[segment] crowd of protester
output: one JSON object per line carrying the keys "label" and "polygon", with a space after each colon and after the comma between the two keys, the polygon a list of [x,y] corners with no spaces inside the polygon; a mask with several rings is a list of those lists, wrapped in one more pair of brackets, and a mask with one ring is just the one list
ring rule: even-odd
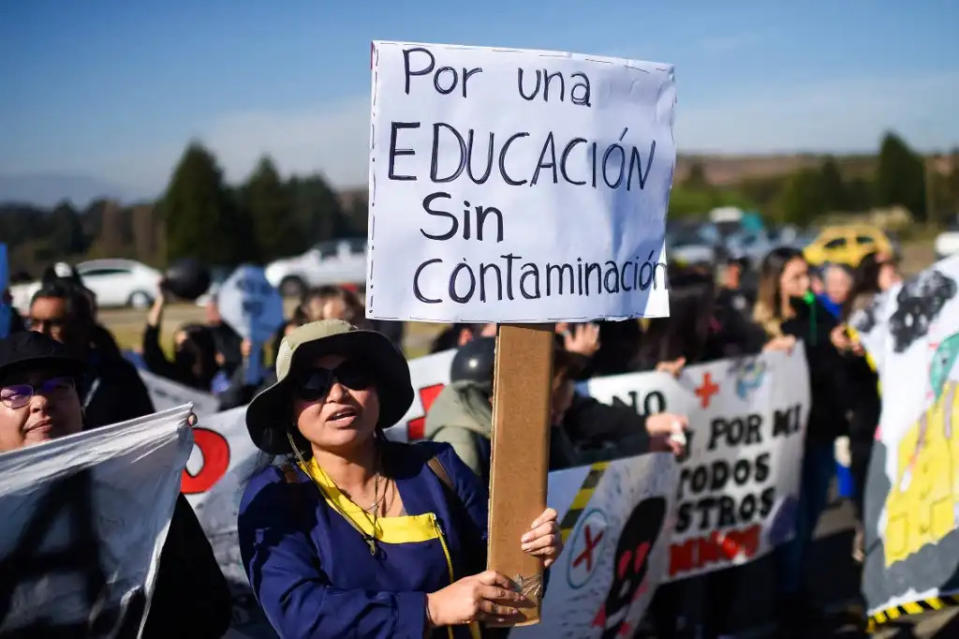
{"label": "crowd of protester", "polygon": [[[241,539],[251,584],[275,628],[286,636],[305,636],[311,628],[367,628],[357,636],[384,636],[388,628],[424,633],[448,624],[509,618],[523,602],[504,594],[502,576],[481,572],[486,505],[477,501],[489,480],[495,324],[454,324],[436,336],[432,351],[455,349],[449,384],[437,397],[426,418],[425,436],[433,442],[415,463],[402,457],[408,449],[383,442],[382,430],[405,412],[410,377],[401,353],[404,324],[366,320],[361,296],[349,287],[325,286],[307,291],[264,352],[279,363],[250,373],[252,345],[221,319],[214,297],[207,305],[205,321],[176,328],[171,358],[161,346],[162,321],[171,294],[162,284],[143,333],[141,358],[149,372],[215,395],[223,410],[252,403],[247,418],[255,443],[265,451],[287,455],[301,472],[291,486],[278,466],[250,484],[241,518]],[[679,414],[639,415],[629,407],[608,405],[576,392],[576,382],[590,377],[653,370],[678,377],[686,365],[777,349],[790,350],[802,340],[808,364],[812,399],[804,446],[796,537],[777,551],[783,627],[797,629],[815,614],[803,582],[807,552],[835,470],[833,446],[837,437],[849,436],[857,509],[861,513],[866,466],[880,408],[876,376],[847,319],[899,279],[892,256],[870,254],[854,270],[839,264],[812,270],[798,250],[782,248],[771,251],[760,264],[756,290],[744,287],[750,264],[733,258],[718,265],[679,265],[670,269],[670,318],[556,325],[550,413],[550,470],[660,450],[683,455],[688,418]],[[15,317],[13,334],[0,342],[0,450],[10,450],[82,429],[90,429],[154,412],[146,387],[107,329],[98,322],[96,299],[74,272],[61,266],[47,272],[25,318]],[[426,600],[422,618],[403,617],[403,601],[377,595],[376,590],[413,590],[445,570],[412,552],[391,568],[369,564],[369,582],[348,578],[352,586],[374,592],[363,599],[297,587],[277,575],[292,572],[314,586],[318,577],[308,548],[295,545],[271,555],[259,542],[279,525],[292,527],[303,541],[311,536],[341,537],[344,549],[369,538],[362,523],[340,529],[328,521],[310,528],[292,516],[288,509],[324,495],[336,513],[351,521],[357,517],[329,494],[351,495],[350,503],[373,502],[373,512],[388,517],[449,506],[422,504],[395,475],[402,473],[436,484],[426,465],[466,504],[451,517],[458,529],[447,531],[456,546],[450,569],[471,583]],[[147,627],[147,636],[220,636],[229,622],[229,599],[225,583],[193,512],[181,494],[161,560],[159,581]],[[363,439],[349,444],[310,436],[311,428],[331,416],[308,413],[305,404],[338,392],[364,421]],[[662,589],[650,612],[660,636],[677,636],[674,601],[684,595],[682,587]],[[708,587],[720,592],[711,605],[722,609],[736,586],[736,568],[711,575]],[[284,415],[294,414],[297,429],[271,432],[280,425],[253,409],[266,404]],[[355,325],[370,343],[346,347],[336,336]],[[552,536],[555,514],[546,513],[530,530]],[[542,543],[533,554],[552,558],[562,545]],[[386,493],[363,482],[379,473],[386,477]],[[702,632],[710,637],[716,610],[705,611]],[[41,417],[53,425],[34,431],[28,425]],[[325,564],[350,556],[320,552]],[[306,496],[303,483],[321,487]],[[444,470],[435,470],[430,457],[438,457]],[[471,610],[461,603],[474,596]]]}

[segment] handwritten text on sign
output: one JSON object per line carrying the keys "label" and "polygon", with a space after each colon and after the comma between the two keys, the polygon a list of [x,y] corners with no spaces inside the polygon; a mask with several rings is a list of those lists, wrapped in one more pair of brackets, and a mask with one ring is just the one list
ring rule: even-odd
{"label": "handwritten text on sign", "polygon": [[370,179],[370,261],[368,273],[368,314],[375,318],[444,321],[533,321],[668,315],[663,248],[664,219],[675,158],[671,129],[675,96],[672,67],[668,65],[550,52],[376,42],[373,46],[373,81]]}

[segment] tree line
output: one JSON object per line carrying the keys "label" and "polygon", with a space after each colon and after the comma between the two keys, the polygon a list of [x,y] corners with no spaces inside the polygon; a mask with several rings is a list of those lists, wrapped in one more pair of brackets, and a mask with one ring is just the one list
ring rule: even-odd
{"label": "tree line", "polygon": [[[213,265],[231,266],[245,261],[262,263],[303,252],[319,241],[366,234],[367,204],[364,194],[348,200],[336,194],[320,174],[282,179],[270,159],[264,156],[246,180],[238,185],[227,185],[214,154],[195,141],[188,145],[175,168],[163,195],[157,201],[125,206],[109,200],[94,201],[81,211],[66,201],[50,209],[18,204],[0,205],[0,238],[9,245],[12,269],[34,276],[45,266],[56,260],[76,261],[98,257],[128,257],[161,267],[181,257],[197,256]],[[703,215],[716,206],[732,205],[761,212],[768,222],[812,226],[820,216],[834,212],[858,212],[891,205],[905,206],[917,220],[942,224],[959,214],[959,150],[954,150],[940,165],[916,153],[895,133],[884,136],[877,156],[820,157],[792,172],[774,176],[745,178],[733,185],[711,185],[702,164],[693,164],[685,178],[675,184],[670,197],[670,217]]]}
{"label": "tree line", "polygon": [[214,154],[195,141],[188,145],[173,172],[163,195],[157,201],[124,206],[107,199],[94,201],[82,210],[65,201],[50,209],[21,204],[0,204],[0,236],[9,246],[12,269],[35,277],[44,266],[58,260],[73,261],[103,257],[127,257],[160,267],[182,257],[195,256],[212,265],[232,266],[244,262],[264,263],[305,251],[318,242],[334,238],[366,235],[367,208],[365,198],[341,199],[320,174],[282,179],[270,157],[263,157],[248,178],[238,186],[227,185]]}
{"label": "tree line", "polygon": [[714,207],[730,205],[761,212],[769,222],[793,224],[804,227],[814,224],[821,216],[836,212],[853,213],[895,205],[907,208],[916,220],[942,224],[959,214],[959,149],[953,150],[945,162],[946,170],[942,170],[927,158],[913,151],[902,138],[893,133],[887,133],[883,139],[877,156],[822,157],[792,172],[769,177],[744,179],[735,184],[721,187],[708,182],[703,164],[693,164],[684,180],[674,186],[670,199],[670,214],[679,217],[703,215]]}

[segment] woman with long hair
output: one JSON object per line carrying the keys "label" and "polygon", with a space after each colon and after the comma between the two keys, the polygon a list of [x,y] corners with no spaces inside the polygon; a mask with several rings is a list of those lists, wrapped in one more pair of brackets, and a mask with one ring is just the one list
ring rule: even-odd
{"label": "woman with long hair", "polygon": [[809,267],[800,250],[781,246],[770,252],[762,261],[754,319],[764,329],[770,341],[766,348],[791,348],[798,340],[802,341],[808,365],[811,394],[811,403],[805,437],[795,535],[793,540],[779,549],[781,577],[779,582],[783,611],[800,621],[806,618],[808,600],[803,595],[803,566],[814,528],[826,501],[829,483],[834,473],[834,439],[847,430],[843,397],[846,386],[843,360],[832,341],[831,334],[837,325],[835,320],[810,291]]}
{"label": "woman with long hair", "polygon": [[[284,337],[276,360],[277,383],[257,396],[247,410],[247,426],[254,443],[268,454],[287,454],[290,464],[268,467],[252,478],[242,499],[238,525],[242,558],[254,594],[280,637],[481,637],[480,623],[511,624],[522,619],[519,609],[532,603],[507,576],[485,569],[488,490],[447,444],[427,443],[412,445],[387,441],[382,431],[402,418],[414,398],[406,360],[382,333],[357,329],[342,320],[327,320],[303,325]],[[547,509],[516,543],[549,566],[562,550],[555,510]]]}

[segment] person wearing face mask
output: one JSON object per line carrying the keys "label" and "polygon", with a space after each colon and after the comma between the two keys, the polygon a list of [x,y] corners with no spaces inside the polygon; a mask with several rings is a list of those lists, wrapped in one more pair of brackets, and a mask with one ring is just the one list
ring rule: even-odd
{"label": "person wearing face mask", "polygon": [[[80,432],[85,426],[78,385],[85,373],[83,362],[73,357],[64,345],[39,332],[21,332],[0,340],[0,454]],[[227,584],[217,564],[210,546],[190,505],[181,494],[177,500],[161,555],[153,596],[141,637],[178,637],[201,638],[222,636],[228,628],[231,614],[231,603]]]}
{"label": "person wearing face mask", "polygon": [[192,324],[181,327],[174,335],[174,358],[172,362],[167,359],[159,344],[163,313],[165,309],[167,292],[162,281],[158,287],[159,293],[149,313],[143,337],[143,357],[149,371],[171,380],[206,392],[210,391],[212,381],[218,370],[216,359],[216,348],[213,336],[208,327]]}
{"label": "person wearing face mask", "polygon": [[800,250],[782,246],[770,252],[762,262],[754,319],[765,331],[769,340],[766,349],[791,349],[798,340],[802,340],[808,367],[811,395],[811,403],[805,437],[795,538],[779,549],[781,575],[780,584],[783,611],[789,611],[798,621],[807,618],[808,599],[803,592],[803,566],[814,528],[821,512],[825,507],[829,483],[835,471],[834,442],[837,436],[849,432],[846,418],[848,386],[846,363],[833,343],[832,336],[838,322],[809,290],[809,268]]}
{"label": "person wearing face mask", "polygon": [[[288,463],[264,469],[252,478],[241,500],[238,525],[242,561],[252,588],[269,621],[280,637],[443,638],[483,636],[482,622],[512,623],[523,619],[518,609],[532,604],[504,575],[485,569],[488,509],[488,490],[446,444],[426,443],[413,445],[387,441],[382,430],[400,420],[414,398],[407,362],[385,335],[351,326],[342,320],[325,320],[298,327],[282,340],[276,362],[277,383],[258,395],[247,409],[246,422],[253,443],[267,453],[287,456]],[[555,510],[546,509],[517,543],[526,552],[552,565],[562,550]]]}

